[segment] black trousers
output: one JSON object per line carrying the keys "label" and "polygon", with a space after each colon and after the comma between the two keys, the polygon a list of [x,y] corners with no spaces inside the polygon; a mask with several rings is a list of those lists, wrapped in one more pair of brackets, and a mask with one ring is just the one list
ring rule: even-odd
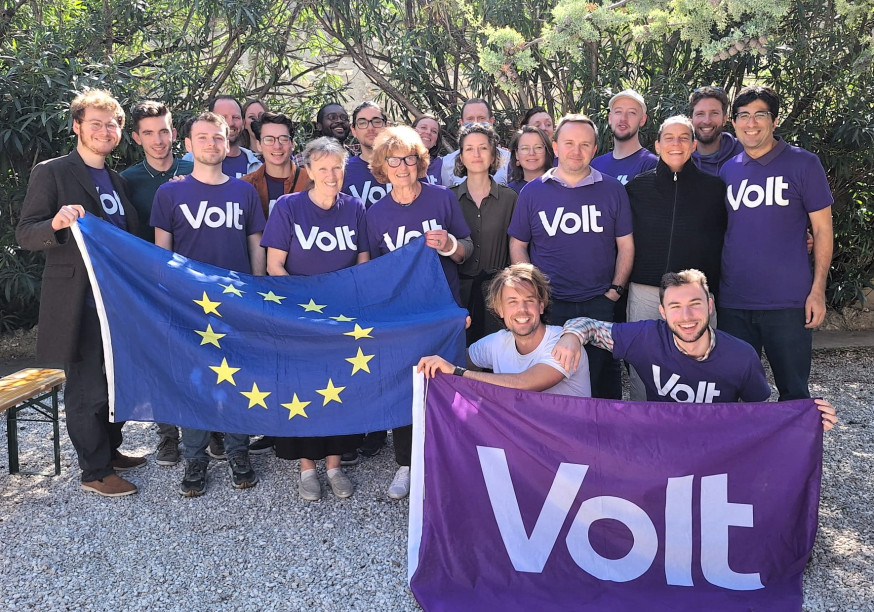
{"label": "black trousers", "polygon": [[104,365],[104,359],[99,320],[95,309],[86,305],[83,312],[78,341],[77,353],[73,361],[65,365],[66,383],[64,397],[67,431],[78,457],[82,481],[87,482],[100,479],[114,472],[110,464],[113,454],[121,445],[123,423],[109,423],[108,391]]}

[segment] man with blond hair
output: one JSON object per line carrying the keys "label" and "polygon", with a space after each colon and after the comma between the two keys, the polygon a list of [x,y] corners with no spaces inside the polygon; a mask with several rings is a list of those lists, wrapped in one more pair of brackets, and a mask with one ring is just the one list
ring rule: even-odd
{"label": "man with blond hair", "polygon": [[42,281],[37,352],[40,361],[62,364],[66,374],[65,409],[68,434],[78,455],[82,490],[109,497],[126,496],[137,492],[137,486],[115,474],[145,464],[145,458],[125,457],[118,450],[122,442],[122,423],[109,423],[108,389],[104,368],[103,347],[97,311],[84,262],[69,227],[88,212],[126,231],[136,233],[138,226],[137,212],[129,200],[124,179],[105,166],[105,159],[120,142],[125,115],[117,100],[104,90],[90,90],[76,96],[69,107],[78,144],[70,154],[40,163],[32,171],[16,234],[19,244],[25,249],[46,251],[46,263]]}

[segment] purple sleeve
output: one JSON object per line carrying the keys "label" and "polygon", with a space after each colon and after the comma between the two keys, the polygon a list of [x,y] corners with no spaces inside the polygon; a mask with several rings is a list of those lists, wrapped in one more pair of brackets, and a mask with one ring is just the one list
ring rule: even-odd
{"label": "purple sleeve", "polygon": [[622,237],[631,234],[633,230],[632,223],[632,217],[630,208],[630,204],[626,189],[623,186],[617,193],[618,197],[615,226],[615,233],[616,237]]}
{"label": "purple sleeve", "polygon": [[370,252],[370,242],[368,233],[365,207],[359,200],[355,199],[354,202],[357,207],[356,209],[357,221],[358,253]]}
{"label": "purple sleeve", "polygon": [[523,189],[520,193],[508,227],[508,235],[521,241],[526,243],[530,242],[532,237],[531,230],[531,225],[528,217],[531,198],[531,190],[532,182],[525,186],[530,189]]}
{"label": "purple sleeve", "polygon": [[266,221],[264,215],[260,200],[256,190],[251,184],[244,182],[247,188],[245,192],[248,206],[246,231],[248,235],[259,233],[264,231]]}
{"label": "purple sleeve", "polygon": [[803,203],[805,210],[809,213],[815,212],[832,205],[834,201],[827,177],[823,168],[821,161],[813,154],[811,154],[811,159],[802,175],[804,182],[804,186],[802,190],[803,196]]}
{"label": "purple sleeve", "polygon": [[170,210],[171,204],[170,200],[166,195],[166,190],[159,188],[156,192],[153,203],[150,219],[150,225],[168,232],[172,233],[172,221],[170,217]]}
{"label": "purple sleeve", "polygon": [[449,232],[457,238],[466,238],[470,236],[471,232],[465,220],[458,201],[454,193],[447,189],[449,209],[449,219],[448,228]]}
{"label": "purple sleeve", "polygon": [[371,207],[367,212],[365,216],[366,220],[366,232],[368,248],[371,259],[375,259],[381,255],[379,245],[379,237],[377,227],[378,217],[377,217],[379,209],[376,207]]}
{"label": "purple sleeve", "polygon": [[762,363],[758,356],[754,354],[754,358],[748,359],[748,368],[742,384],[738,390],[738,394],[741,400],[745,402],[763,402],[769,400],[771,393],[771,389],[766,377]]}

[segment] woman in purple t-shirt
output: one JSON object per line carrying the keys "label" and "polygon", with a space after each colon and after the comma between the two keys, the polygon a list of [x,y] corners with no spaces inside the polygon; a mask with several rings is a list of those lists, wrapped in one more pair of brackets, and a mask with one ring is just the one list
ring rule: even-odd
{"label": "woman in purple t-shirt", "polygon": [[[402,247],[412,240],[424,238],[427,246],[437,251],[453,296],[459,303],[458,267],[472,252],[470,233],[455,196],[447,188],[421,182],[429,165],[429,154],[418,134],[411,127],[399,126],[385,129],[376,140],[370,168],[376,180],[394,185],[392,191],[370,207],[367,213],[367,232],[372,257],[377,257]],[[387,494],[394,499],[401,499],[409,495],[412,425],[392,429],[396,461],[400,466]]]}
{"label": "woman in purple t-shirt", "polygon": [[[267,248],[267,271],[270,276],[321,274],[349,267],[370,260],[365,225],[365,208],[360,200],[341,193],[347,156],[346,150],[334,138],[322,137],[309,143],[303,153],[303,162],[314,184],[308,191],[284,195],[277,200],[264,231],[261,245]],[[299,458],[301,474],[299,493],[303,499],[313,501],[321,498],[321,486],[317,476],[315,460],[324,459],[329,485],[336,496],[343,498],[353,495],[353,485],[340,466],[341,455],[356,450],[363,438],[362,434],[340,436],[275,438],[275,449],[278,457],[291,460]]]}
{"label": "woman in purple t-shirt", "polygon": [[429,114],[423,114],[412,123],[412,126],[419,135],[423,143],[428,150],[430,160],[425,177],[419,180],[426,181],[431,184],[441,184],[441,177],[443,158],[438,156],[442,145],[441,141],[442,131],[440,123],[436,116]]}

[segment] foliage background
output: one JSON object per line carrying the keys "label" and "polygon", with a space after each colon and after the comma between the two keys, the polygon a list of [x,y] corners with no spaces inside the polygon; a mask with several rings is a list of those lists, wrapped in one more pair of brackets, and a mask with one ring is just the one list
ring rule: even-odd
{"label": "foliage background", "polygon": [[[820,155],[835,195],[836,250],[827,292],[830,306],[840,308],[858,300],[874,274],[874,216],[872,212],[874,123],[873,0],[638,0],[597,3],[575,0],[350,0],[342,2],[243,0],[0,0],[0,331],[35,324],[42,256],[16,248],[13,229],[33,164],[69,151],[74,143],[67,107],[75,91],[88,87],[109,88],[126,108],[146,97],[168,101],[178,124],[218,92],[259,98],[299,120],[298,142],[306,142],[316,108],[326,101],[360,102],[346,99],[347,84],[332,67],[343,57],[382,92],[379,98],[396,121],[405,122],[425,111],[445,118],[445,143],[452,146],[461,101],[475,95],[491,100],[504,140],[526,108],[542,104],[557,118],[566,112],[586,112],[606,127],[606,102],[614,92],[632,86],[649,102],[649,120],[641,136],[650,147],[657,125],[666,117],[686,110],[689,91],[704,84],[723,86],[730,97],[746,84],[761,83],[775,87],[783,98],[781,136]],[[109,163],[121,169],[140,159],[127,136]],[[602,130],[601,151],[609,150],[609,130]]]}

